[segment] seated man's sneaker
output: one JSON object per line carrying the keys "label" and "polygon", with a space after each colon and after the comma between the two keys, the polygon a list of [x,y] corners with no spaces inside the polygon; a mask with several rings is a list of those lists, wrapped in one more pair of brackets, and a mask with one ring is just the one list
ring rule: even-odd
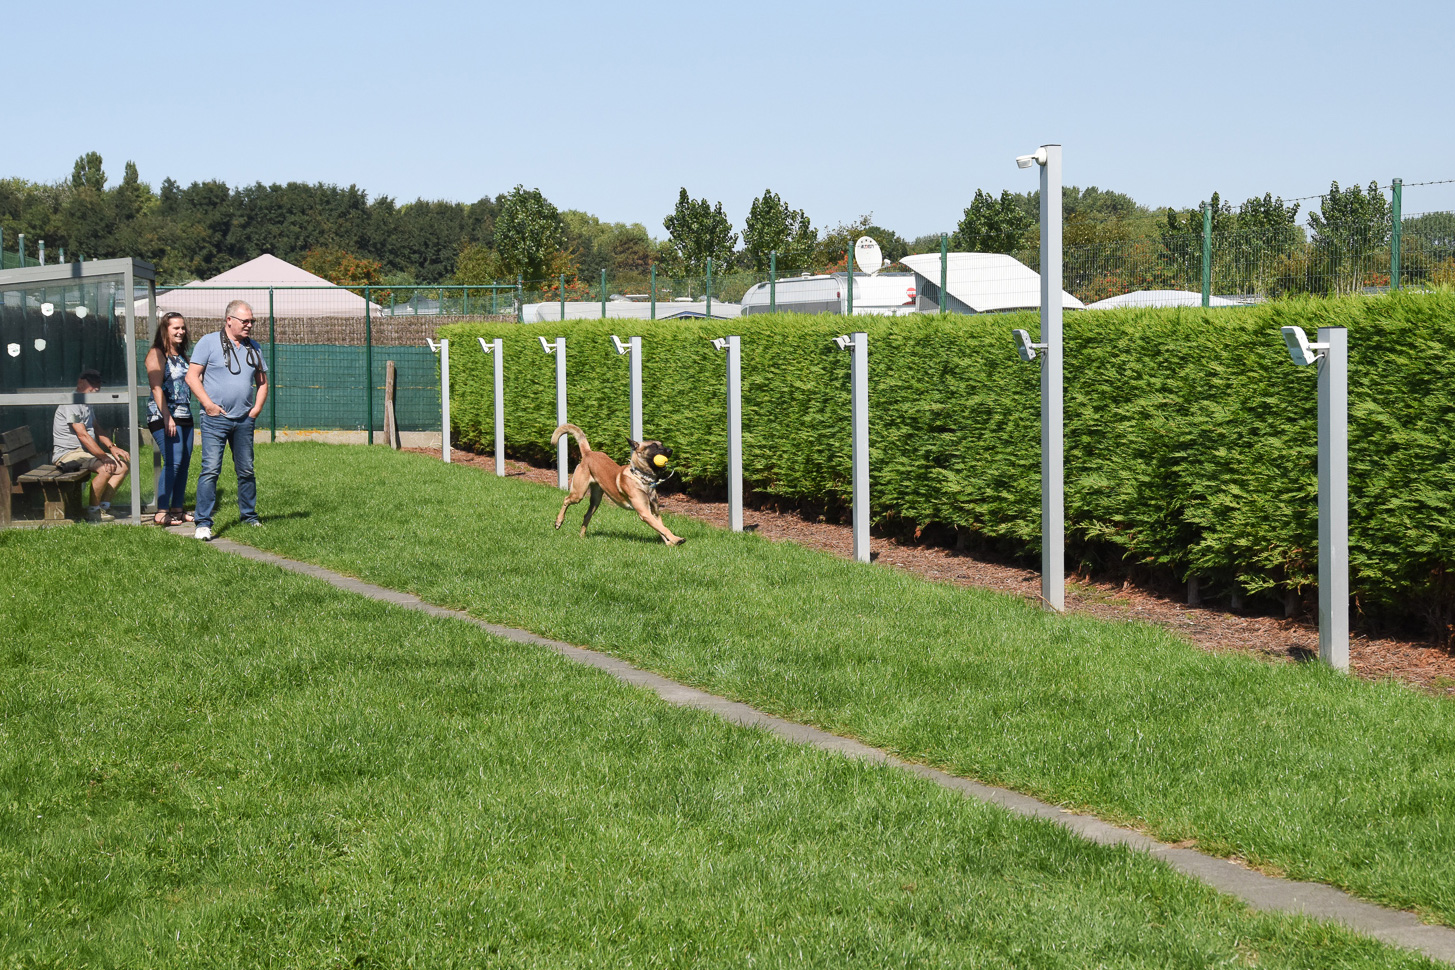
{"label": "seated man's sneaker", "polygon": [[90,522],[114,522],[116,517],[104,508],[96,507],[87,509],[87,520]]}

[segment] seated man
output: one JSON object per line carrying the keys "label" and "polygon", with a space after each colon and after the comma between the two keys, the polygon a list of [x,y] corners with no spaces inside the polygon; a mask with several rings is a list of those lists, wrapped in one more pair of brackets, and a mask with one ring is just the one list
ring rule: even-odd
{"label": "seated man", "polygon": [[[95,432],[95,417],[93,407],[80,403],[59,405],[54,416],[52,463],[63,471],[87,470],[96,473],[91,480],[91,500],[87,510],[87,520],[95,522],[113,522],[115,517],[109,513],[110,497],[127,475],[129,456],[108,438]],[[96,369],[86,369],[79,376],[76,388],[78,393],[95,393],[101,389],[101,375]]]}

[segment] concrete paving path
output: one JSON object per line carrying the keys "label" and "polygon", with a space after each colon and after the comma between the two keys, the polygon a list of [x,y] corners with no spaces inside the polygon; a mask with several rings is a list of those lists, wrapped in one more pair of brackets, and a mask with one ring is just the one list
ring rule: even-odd
{"label": "concrete paving path", "polygon": [[545,647],[569,659],[603,671],[624,682],[652,690],[668,703],[710,712],[732,723],[761,728],[793,742],[899,768],[944,787],[1020,815],[1046,819],[1098,844],[1127,846],[1150,855],[1180,872],[1245,902],[1254,909],[1295,913],[1338,922],[1384,942],[1423,953],[1433,959],[1455,965],[1455,928],[1423,924],[1415,915],[1365,902],[1327,885],[1271,877],[1229,861],[1157,841],[1141,833],[1119,827],[1090,816],[1079,815],[1007,789],[993,787],[901,759],[885,751],[808,726],[767,715],[747,705],[716,696],[642,670],[618,658],[512,628],[491,624],[464,613],[430,604],[413,595],[381,587],[225,539],[217,539],[211,544],[223,551],[322,580],[340,589],[427,614],[468,622],[492,634],[520,643]]}

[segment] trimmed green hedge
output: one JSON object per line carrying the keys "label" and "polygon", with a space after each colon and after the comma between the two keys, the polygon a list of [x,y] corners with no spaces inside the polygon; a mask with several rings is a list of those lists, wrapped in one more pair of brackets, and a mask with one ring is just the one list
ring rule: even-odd
{"label": "trimmed green hedge", "polygon": [[[1455,416],[1455,295],[1449,292],[1278,302],[1242,309],[1178,309],[1069,313],[1066,318],[1066,519],[1075,554],[1085,559],[1110,556],[1251,593],[1312,585],[1317,581],[1316,373],[1289,363],[1278,329],[1285,324],[1350,328],[1351,584],[1361,607],[1421,616],[1448,636],[1455,590],[1455,466],[1452,462]],[[628,434],[628,363],[612,347],[609,334],[643,336],[645,430],[676,448],[673,465],[688,485],[722,484],[726,468],[724,358],[708,340],[731,332],[742,336],[744,475],[749,489],[789,499],[844,505],[851,496],[848,357],[831,342],[849,323],[841,317],[781,315],[712,322],[586,321],[532,325],[464,324],[441,329],[452,341],[452,411],[455,435],[463,446],[488,450],[493,444],[493,366],[474,338],[505,338],[507,452],[549,461],[554,412],[554,357],[544,354],[536,337],[568,337],[569,414],[598,448],[623,458]],[[875,521],[906,526],[949,525],[1030,552],[1039,542],[1039,368],[1019,362],[1010,339],[1011,328],[1039,329],[1035,313],[975,316],[856,317],[854,327],[869,332],[871,491]]]}

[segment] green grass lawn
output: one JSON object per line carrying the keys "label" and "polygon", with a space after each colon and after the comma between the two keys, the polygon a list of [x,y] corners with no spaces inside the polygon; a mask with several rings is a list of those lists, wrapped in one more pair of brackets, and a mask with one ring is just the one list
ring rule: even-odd
{"label": "green grass lawn", "polygon": [[[678,679],[941,767],[1136,825],[1167,840],[1195,839],[1205,851],[1236,856],[1295,878],[1321,881],[1455,926],[1455,705],[1391,683],[1364,683],[1316,665],[1269,664],[1237,654],[1209,655],[1154,627],[1049,614],[1018,598],[939,584],[680,519],[671,524],[689,543],[669,550],[631,512],[603,506],[585,540],[578,537],[581,505],[553,532],[560,492],[414,454],[311,444],[259,446],[260,509],[269,527],[234,537],[537,633],[604,649]],[[229,491],[219,529],[236,521]]]}
{"label": "green grass lawn", "polygon": [[[0,600],[0,967],[790,966],[795,967],[1428,967],[1432,964],[1333,926],[1288,916],[1258,915],[1136,853],[1084,843],[1049,823],[1016,818],[900,772],[806,749],[665,702],[542,650],[493,638],[473,627],[367,601],[154,529],[80,526],[0,533],[7,580]],[[321,531],[407,559],[452,537],[450,516],[422,526],[417,540],[395,540],[403,521],[349,535],[330,508],[285,481],[282,467],[298,460],[352,460],[364,451],[279,445],[264,462],[270,538],[317,542]],[[359,460],[393,480],[509,497],[518,516],[550,493],[395,456]],[[626,561],[673,552],[629,539],[636,527],[613,515],[592,548],[625,550]],[[611,613],[645,592],[629,588],[595,608]],[[341,509],[363,494],[345,485],[329,501]],[[388,520],[393,488],[383,485],[378,514]],[[652,608],[660,626],[689,604],[674,607]],[[582,595],[569,579],[559,596]]]}

